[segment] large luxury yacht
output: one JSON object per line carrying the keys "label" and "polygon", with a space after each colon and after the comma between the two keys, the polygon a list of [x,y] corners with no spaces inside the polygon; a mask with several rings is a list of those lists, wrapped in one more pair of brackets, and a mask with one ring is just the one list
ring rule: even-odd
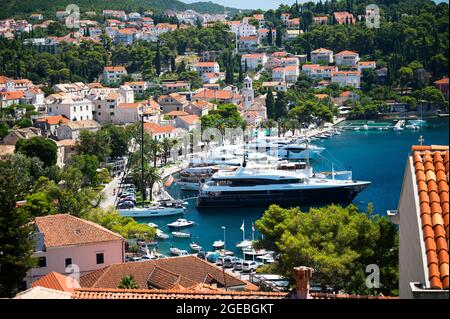
{"label": "large luxury yacht", "polygon": [[313,204],[344,203],[349,203],[364,189],[368,186],[371,182],[350,180],[340,180],[332,178],[320,178],[313,174],[307,174],[297,171],[275,170],[261,170],[248,167],[244,165],[234,172],[218,172],[212,176],[210,181],[202,184],[197,201],[197,207],[265,207],[271,204],[278,204],[282,206],[300,206]]}

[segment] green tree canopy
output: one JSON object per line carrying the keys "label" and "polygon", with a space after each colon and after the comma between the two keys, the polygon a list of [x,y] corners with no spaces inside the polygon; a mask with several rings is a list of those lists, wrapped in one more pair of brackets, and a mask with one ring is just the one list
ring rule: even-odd
{"label": "green tree canopy", "polygon": [[36,157],[40,159],[44,164],[44,166],[48,167],[56,164],[58,148],[55,142],[49,139],[40,136],[36,136],[28,139],[19,139],[16,144],[15,152],[23,154],[28,157]]}
{"label": "green tree canopy", "polygon": [[[279,259],[273,267],[278,272],[291,278],[292,269],[297,266],[307,266],[312,267],[317,271],[314,276],[315,281],[323,285],[331,285],[336,289],[342,289],[350,293],[375,294],[382,292],[384,294],[395,294],[397,289],[397,260],[395,256],[398,248],[397,228],[385,218],[377,215],[372,215],[370,207],[367,213],[361,212],[354,206],[343,207],[334,205],[318,208],[312,208],[306,213],[297,208],[284,209],[276,205],[272,205],[255,224],[264,237],[260,244],[281,254]],[[368,264],[377,264],[381,270],[381,288],[377,290],[371,290],[365,286],[364,276],[355,276],[355,274],[364,274],[365,269]]]}

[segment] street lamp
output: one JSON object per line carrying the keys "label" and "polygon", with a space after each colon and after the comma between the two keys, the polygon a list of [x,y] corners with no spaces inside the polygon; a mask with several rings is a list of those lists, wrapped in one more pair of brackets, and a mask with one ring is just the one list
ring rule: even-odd
{"label": "street lamp", "polygon": [[226,245],[225,247],[226,241],[226,227],[224,226],[222,226],[223,232],[224,243],[223,248],[225,252],[226,249]]}

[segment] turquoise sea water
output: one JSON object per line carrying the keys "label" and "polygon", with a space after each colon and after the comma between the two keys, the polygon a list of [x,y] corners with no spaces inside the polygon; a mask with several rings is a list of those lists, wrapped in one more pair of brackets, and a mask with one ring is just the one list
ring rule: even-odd
{"label": "turquoise sea water", "polygon": [[[331,171],[331,165],[329,160],[334,162],[334,170],[352,169],[354,179],[368,181],[372,183],[369,187],[357,196],[353,202],[361,209],[366,210],[368,203],[373,203],[374,212],[382,215],[386,214],[386,210],[397,208],[407,158],[412,145],[417,145],[419,137],[422,133],[426,145],[434,144],[449,145],[448,118],[435,118],[427,120],[427,124],[422,130],[386,131],[371,130],[365,131],[346,131],[340,135],[336,135],[328,139],[315,141],[312,143],[327,148],[323,155],[327,160],[315,161],[313,165],[317,171]],[[192,234],[191,240],[201,245],[204,250],[211,251],[214,240],[223,240],[224,234],[222,226],[226,227],[225,234],[226,248],[235,251],[237,256],[242,257],[240,251],[235,248],[236,243],[242,240],[241,224],[244,220],[247,239],[251,237],[251,224],[262,216],[264,209],[205,209],[200,211],[195,208],[195,200],[191,198],[184,218],[196,222],[195,227],[190,227],[183,230]],[[172,238],[159,242],[157,247],[161,252],[166,254],[171,246],[191,251],[189,245],[190,239]],[[171,233],[166,224],[175,220],[177,216],[164,217],[138,220],[146,223],[151,222],[156,223],[165,233]],[[175,183],[167,190],[176,198],[185,198],[195,196],[194,192],[181,192]]]}

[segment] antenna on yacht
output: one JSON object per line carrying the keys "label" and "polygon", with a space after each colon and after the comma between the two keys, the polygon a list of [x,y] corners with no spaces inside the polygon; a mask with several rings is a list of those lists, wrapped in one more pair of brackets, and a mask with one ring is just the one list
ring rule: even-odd
{"label": "antenna on yacht", "polygon": [[[422,146],[425,140],[424,139],[422,133],[422,123],[423,122],[419,122],[419,127],[420,135],[418,141],[420,144]],[[420,120],[422,121],[423,119],[423,106],[421,106],[421,113]]]}
{"label": "antenna on yacht", "polygon": [[305,134],[306,150],[306,163],[307,167],[310,167],[309,149],[309,141],[307,135]]}
{"label": "antenna on yacht", "polygon": [[244,133],[244,145],[243,160],[242,167],[244,167],[245,168],[247,164],[247,149],[246,147],[247,137]]}

